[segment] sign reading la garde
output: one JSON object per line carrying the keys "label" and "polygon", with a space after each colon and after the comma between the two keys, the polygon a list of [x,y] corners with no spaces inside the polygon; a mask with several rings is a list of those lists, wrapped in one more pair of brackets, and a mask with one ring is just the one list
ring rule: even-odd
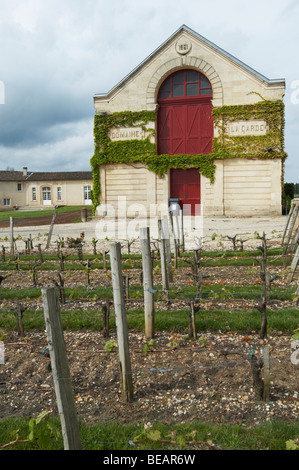
{"label": "sign reading la garde", "polygon": [[228,135],[232,136],[251,135],[265,135],[269,130],[269,125],[265,121],[259,120],[254,120],[250,121],[238,121],[229,123],[226,130]]}

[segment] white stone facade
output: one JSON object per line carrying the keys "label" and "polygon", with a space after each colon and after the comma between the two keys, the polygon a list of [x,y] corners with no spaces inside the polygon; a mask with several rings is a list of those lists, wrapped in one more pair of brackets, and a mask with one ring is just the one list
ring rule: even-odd
{"label": "white stone facade", "polygon": [[[107,94],[97,95],[93,98],[96,114],[127,111],[157,110],[157,96],[159,88],[167,76],[177,70],[189,68],[202,72],[209,80],[213,90],[212,104],[214,108],[224,106],[255,104],[263,99],[273,101],[284,99],[285,83],[283,79],[271,81],[185,26],[182,26],[179,30]],[[216,165],[215,180],[213,184],[205,177],[201,176],[201,202],[205,216],[236,216],[281,215],[282,159],[259,160],[255,159],[235,158],[214,161]],[[115,205],[118,195],[126,196],[129,204],[139,202],[149,208],[149,204],[168,204],[169,196],[169,175],[159,178],[142,164],[132,166],[125,163],[101,166],[100,171],[101,194],[99,203]],[[255,122],[238,122],[228,131],[234,135],[265,135],[268,131],[266,123],[260,120]],[[128,129],[127,139],[138,138],[132,129]],[[116,132],[110,132],[111,139],[117,139]],[[218,130],[215,126],[214,136],[218,136]],[[153,128],[157,131],[156,123],[152,123]],[[120,140],[126,138],[124,133]]]}

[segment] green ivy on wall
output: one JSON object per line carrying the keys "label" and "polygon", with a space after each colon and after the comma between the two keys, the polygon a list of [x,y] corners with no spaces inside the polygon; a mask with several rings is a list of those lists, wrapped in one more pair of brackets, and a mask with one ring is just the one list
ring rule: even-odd
{"label": "green ivy on wall", "polygon": [[[265,159],[278,158],[286,159],[286,155],[284,151],[284,130],[285,126],[284,111],[284,105],[281,100],[273,101],[264,100],[254,104],[238,106],[225,106],[218,108],[214,108],[213,113],[214,124],[218,127],[219,132],[219,136],[214,139],[214,145],[213,149],[215,153],[222,155],[226,152],[227,158],[238,157]],[[266,122],[268,129],[266,135],[261,135],[255,136],[251,135],[237,136],[230,136],[227,131],[229,124],[239,121],[247,121],[249,120],[262,120]]]}
{"label": "green ivy on wall", "polygon": [[[284,106],[282,101],[270,101],[264,100],[253,105],[225,106],[213,109],[214,124],[218,127],[218,136],[213,139],[213,152],[208,155],[203,154],[193,155],[158,155],[156,151],[156,144],[150,141],[151,136],[155,135],[155,131],[148,124],[156,122],[156,113],[152,111],[131,112],[127,111],[109,114],[96,115],[94,122],[95,153],[91,160],[91,166],[93,174],[93,187],[92,196],[94,211],[98,204],[100,193],[100,166],[105,164],[128,163],[126,164],[143,163],[160,177],[164,176],[170,168],[181,168],[194,167],[199,168],[200,173],[214,182],[215,167],[215,160],[230,158],[252,158],[259,159],[280,158],[284,161],[286,157],[284,150]],[[258,136],[229,136],[227,132],[228,123],[244,120],[265,120],[269,129],[266,135]],[[141,140],[135,140],[111,141],[109,137],[109,129],[121,127],[141,127],[146,134],[145,138]]]}
{"label": "green ivy on wall", "polygon": [[[163,177],[167,172],[169,168],[177,168],[198,167],[201,173],[206,176],[213,182],[215,169],[214,158],[213,154],[207,155],[202,154],[198,155],[192,155],[192,159],[190,162],[190,155],[158,155],[156,151],[156,144],[150,141],[150,137],[154,135],[154,131],[148,124],[156,121],[156,113],[147,111],[137,112],[127,112],[115,113],[108,115],[96,115],[94,128],[95,148],[95,153],[91,160],[91,164],[93,175],[93,187],[92,196],[94,211],[98,204],[100,193],[100,184],[99,177],[100,166],[104,164],[127,163],[144,163],[152,171],[156,173],[159,177]],[[109,129],[118,127],[140,127],[147,133],[147,137],[142,140],[132,140],[116,141],[112,142],[109,138]]]}

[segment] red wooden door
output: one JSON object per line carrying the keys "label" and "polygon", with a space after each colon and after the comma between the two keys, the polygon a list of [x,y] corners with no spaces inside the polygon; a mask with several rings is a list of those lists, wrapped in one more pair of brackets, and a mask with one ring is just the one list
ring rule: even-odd
{"label": "red wooden door", "polygon": [[[167,154],[171,155],[180,154],[194,155],[199,154],[208,154],[212,152],[213,129],[212,108],[212,89],[210,83],[205,76],[195,70],[181,70],[168,77],[163,83],[160,89],[158,99],[159,104],[158,121],[158,151],[159,155]],[[180,198],[180,204],[191,205],[191,214],[195,215],[195,205],[200,203],[200,175],[198,169],[191,168],[186,170],[180,169],[172,169],[170,173],[170,198]],[[192,166],[192,157],[189,162]]]}
{"label": "red wooden door", "polygon": [[158,117],[158,127],[159,131],[158,138],[158,154],[168,154],[172,155],[179,154],[185,154],[194,155],[203,153],[208,154],[212,152],[213,127],[212,112],[212,105],[209,101],[208,103],[168,104],[160,105]]}

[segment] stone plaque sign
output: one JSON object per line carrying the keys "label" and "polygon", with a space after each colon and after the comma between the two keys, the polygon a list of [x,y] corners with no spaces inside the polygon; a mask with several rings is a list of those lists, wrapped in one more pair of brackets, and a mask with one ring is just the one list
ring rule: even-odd
{"label": "stone plaque sign", "polygon": [[147,133],[140,127],[122,127],[118,128],[113,128],[109,129],[108,136],[112,142],[113,141],[136,140],[143,140],[147,137],[148,133]]}
{"label": "stone plaque sign", "polygon": [[265,135],[269,130],[269,126],[265,121],[259,120],[253,120],[249,121],[238,121],[229,123],[226,129],[227,133],[231,136],[254,135],[258,136],[259,135]]}

